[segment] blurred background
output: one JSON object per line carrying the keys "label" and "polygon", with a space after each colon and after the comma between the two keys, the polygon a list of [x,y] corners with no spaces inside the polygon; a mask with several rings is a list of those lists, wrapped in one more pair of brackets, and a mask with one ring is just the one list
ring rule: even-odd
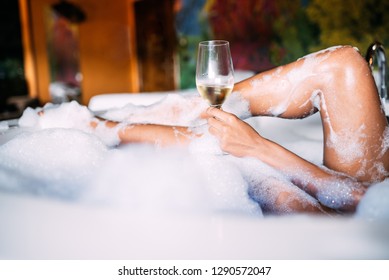
{"label": "blurred background", "polygon": [[58,103],[73,100],[86,104],[94,95],[107,93],[168,91],[195,87],[195,68],[197,45],[201,40],[222,39],[229,40],[235,69],[257,73],[294,60],[308,53],[335,45],[346,44],[358,47],[363,55],[372,42],[379,41],[385,46],[389,46],[389,1],[377,0],[294,0],[88,0],[2,0],[0,11],[0,120],[19,117],[26,106],[40,106],[48,102]]}

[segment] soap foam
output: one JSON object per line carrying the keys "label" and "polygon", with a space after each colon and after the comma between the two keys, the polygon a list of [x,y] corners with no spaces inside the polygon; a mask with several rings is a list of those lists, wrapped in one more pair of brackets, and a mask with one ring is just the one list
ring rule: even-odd
{"label": "soap foam", "polygon": [[[2,159],[0,167],[1,190],[38,195],[60,199],[75,200],[115,207],[126,207],[130,210],[142,212],[182,212],[204,213],[223,211],[245,213],[251,215],[261,216],[261,210],[258,204],[248,196],[247,184],[234,163],[224,158],[215,138],[207,132],[207,125],[200,126],[204,133],[203,137],[196,138],[188,149],[181,149],[174,147],[169,149],[146,145],[113,146],[103,139],[117,133],[100,122],[94,130],[90,125],[91,121],[95,121],[93,114],[85,107],[73,102],[57,105],[48,105],[43,108],[43,115],[40,109],[26,109],[20,121],[20,128],[26,131],[0,147],[0,155]],[[198,121],[205,121],[194,114],[190,99],[177,96],[171,96],[162,101],[161,106],[165,108],[174,108],[179,103],[185,107],[174,112],[180,124],[194,124]],[[147,122],[151,120],[156,104],[148,108],[129,105],[121,110],[122,118],[138,118]],[[238,114],[249,116],[247,102],[233,108],[233,102],[228,106]],[[162,112],[158,119],[166,124],[172,122],[173,115],[167,116]],[[205,109],[198,99],[193,103],[197,112]],[[237,93],[230,98],[241,99]],[[139,110],[139,116],[135,116],[135,110]],[[209,147],[199,153],[201,148]]]}
{"label": "soap foam", "polygon": [[21,192],[32,193],[47,196],[52,196],[63,199],[75,199],[83,192],[85,183],[103,161],[107,152],[107,148],[99,139],[92,135],[74,129],[54,128],[30,132],[26,132],[9,141],[0,147],[0,175],[1,189],[12,192]]}
{"label": "soap foam", "polygon": [[[235,157],[223,154],[216,138],[209,134],[203,119],[201,125],[191,127],[205,132],[201,137],[194,138],[187,149],[164,149],[147,145],[114,146],[103,140],[105,134],[116,137],[117,131],[108,128],[104,125],[94,131],[89,124],[95,118],[86,107],[71,102],[56,106],[45,106],[43,115],[39,115],[39,110],[27,109],[20,120],[20,126],[32,130],[16,137],[0,147],[0,155],[3,160],[0,165],[0,174],[1,182],[9,182],[1,185],[3,190],[41,194],[64,198],[75,198],[94,203],[100,203],[149,211],[178,209],[182,208],[188,211],[238,211],[261,216],[259,205],[266,210],[276,210],[271,208],[283,193],[294,193],[308,206],[318,206],[317,201],[293,184],[288,176],[255,159]],[[352,182],[323,182],[316,183],[323,185],[323,191],[319,191],[318,196],[321,203],[336,208],[351,203],[350,193],[355,190]],[[162,108],[175,108],[177,101],[186,108],[174,111],[180,124],[195,124],[201,120],[193,114],[192,110],[199,112],[205,108],[198,99],[192,107],[190,98],[173,96],[161,101]],[[120,110],[121,117],[130,122],[137,118],[146,122],[151,121],[158,105],[143,107],[128,105]],[[230,110],[241,116],[250,116],[247,101],[235,106],[236,100],[243,98],[235,92],[225,104],[225,110]],[[157,116],[160,121],[167,123],[173,122],[174,115],[169,115],[163,120],[163,113]],[[279,211],[289,213],[288,203],[294,202],[291,198]],[[317,95],[312,94],[312,100],[317,100]],[[119,112],[113,109],[106,114]],[[311,179],[307,175],[305,184]]]}
{"label": "soap foam", "polygon": [[369,188],[365,194],[362,198],[357,208],[355,217],[362,218],[372,220],[384,220],[389,221],[389,179],[384,180],[386,181],[381,182],[369,187]]}

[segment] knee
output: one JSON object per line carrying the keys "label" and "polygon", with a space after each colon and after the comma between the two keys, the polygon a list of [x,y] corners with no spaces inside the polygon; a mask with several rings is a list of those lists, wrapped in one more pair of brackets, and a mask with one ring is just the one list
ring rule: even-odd
{"label": "knee", "polygon": [[352,69],[353,71],[366,70],[370,72],[367,61],[365,59],[361,54],[357,48],[350,46],[341,46],[337,47],[334,47],[334,49],[330,56],[331,64],[332,62],[336,69],[341,71],[346,70]]}
{"label": "knee", "polygon": [[357,57],[361,57],[360,51],[355,47],[348,45],[344,45],[346,46],[340,46],[334,47],[334,54],[338,55],[345,58],[346,59],[354,59]]}
{"label": "knee", "polygon": [[[346,95],[351,94],[355,95],[357,91],[356,88],[360,87],[361,85],[370,87],[374,85],[375,87],[374,80],[370,67],[365,59],[356,48],[349,46],[341,46],[327,50],[329,51],[323,60],[323,62],[319,67],[319,72],[323,74],[323,78],[322,80],[324,92],[328,92],[330,93],[335,92],[339,94]],[[359,92],[366,94],[366,92],[371,90],[367,88]]]}

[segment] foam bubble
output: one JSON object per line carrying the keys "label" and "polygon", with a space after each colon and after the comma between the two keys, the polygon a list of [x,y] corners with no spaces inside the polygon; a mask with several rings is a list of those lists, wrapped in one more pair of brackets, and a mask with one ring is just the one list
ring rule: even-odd
{"label": "foam bubble", "polygon": [[384,131],[383,134],[382,138],[383,138],[382,146],[382,150],[379,156],[380,157],[381,157],[386,153],[389,148],[389,127],[387,126]]}
{"label": "foam bubble", "polygon": [[136,106],[130,103],[122,107],[109,110],[102,115],[105,118],[112,120],[119,121],[131,124],[138,123],[147,124],[147,123],[167,125],[188,126],[195,126],[205,122],[199,118],[200,114],[207,109],[207,103],[196,94],[191,93],[189,94],[167,94],[167,96],[160,101],[148,106]]}
{"label": "foam bubble", "polygon": [[76,198],[83,190],[83,185],[94,172],[95,168],[101,164],[106,154],[107,150],[106,146],[98,139],[94,136],[74,129],[48,129],[31,132],[26,132],[9,141],[0,147],[0,156],[2,160],[0,163],[0,174],[1,188],[6,191],[32,193],[48,196],[54,196],[60,198]]}
{"label": "foam bubble", "polygon": [[378,220],[377,219],[389,220],[389,178],[384,181],[376,184],[372,186],[368,189],[366,193],[361,200],[357,208],[356,217]]}
{"label": "foam bubble", "polygon": [[229,209],[229,211],[233,210],[241,212],[259,214],[261,211],[258,204],[249,197],[248,190],[249,186],[247,181],[239,167],[240,160],[232,156],[224,154],[223,155],[203,154],[195,154],[194,158],[196,162],[201,169],[208,186],[209,191],[212,193],[212,203],[216,209]]}
{"label": "foam bubble", "polygon": [[[82,197],[89,201],[100,202],[149,211],[180,209],[196,212],[200,209],[207,211],[242,211],[246,213],[260,213],[258,203],[264,208],[275,204],[281,192],[289,192],[298,195],[307,206],[317,205],[317,201],[291,183],[288,176],[255,159],[239,158],[222,154],[217,140],[207,132],[207,125],[201,126],[195,125],[200,120],[197,115],[206,108],[200,99],[190,96],[171,96],[152,106],[144,107],[129,105],[121,111],[110,110],[108,114],[118,113],[117,118],[122,118],[129,122],[141,120],[147,123],[157,119],[167,124],[177,123],[194,125],[192,129],[204,132],[203,136],[194,138],[187,149],[160,149],[147,145],[132,145],[108,150],[107,143],[117,141],[117,130],[108,129],[102,122],[94,131],[89,125],[93,117],[88,109],[73,102],[55,106],[46,106],[44,116],[38,116],[38,110],[27,109],[20,120],[19,125],[35,129],[13,139],[0,147],[0,157],[5,160],[0,163],[0,181],[10,183],[3,185],[3,189],[64,197]],[[316,182],[324,187],[318,194],[319,200],[324,204],[334,208],[343,206],[351,202],[352,183]],[[242,101],[239,93],[233,93],[223,109],[234,112],[241,117],[250,116],[248,104]],[[279,211],[289,212],[288,203],[293,202],[286,200],[285,207]],[[311,102],[316,101],[316,96],[311,98]],[[104,137],[111,138],[101,142]],[[159,111],[159,115],[153,115]]]}
{"label": "foam bubble", "polygon": [[44,112],[40,117],[38,114],[42,109],[38,108],[34,110],[29,108],[30,109],[25,110],[22,116],[19,121],[19,127],[31,127],[39,129],[54,128],[74,128],[86,131],[90,131],[91,127],[89,126],[90,122],[94,115],[84,106],[79,105],[76,101],[73,101],[68,103],[63,103],[60,105],[56,105],[48,103],[43,108]]}
{"label": "foam bubble", "polygon": [[232,92],[228,97],[224,103],[222,107],[225,111],[232,113],[239,117],[239,118],[244,119],[248,118],[252,116],[249,107],[249,102],[245,99],[243,97],[239,92]]}
{"label": "foam bubble", "polygon": [[[30,132],[22,134],[1,147],[0,155],[5,159],[5,164],[0,165],[0,180],[10,182],[2,187],[10,191],[43,195],[71,199],[80,199],[89,203],[100,203],[117,207],[127,207],[131,210],[143,212],[188,211],[194,212],[235,211],[261,216],[261,211],[257,203],[248,196],[247,185],[235,163],[224,158],[215,137],[209,134],[206,125],[193,127],[194,130],[202,130],[204,135],[195,139],[188,149],[163,149],[149,145],[136,145],[120,146],[113,149],[107,149],[115,139],[108,140],[104,138],[115,138],[120,125],[112,129],[107,128],[103,122],[99,122],[96,128],[92,129],[89,124],[95,119],[87,108],[74,102],[57,105],[48,105],[44,107],[44,115],[39,115],[40,109],[26,109],[19,122],[21,127],[28,128]],[[119,110],[111,110],[106,112],[126,121],[138,121],[149,122],[156,119],[167,124],[176,123],[192,125],[201,120],[197,117],[206,107],[201,99],[191,96],[181,96],[171,95],[159,103],[148,107],[128,105]],[[227,108],[244,116],[249,115],[247,102],[242,101],[239,105],[227,104]],[[232,95],[232,100],[242,99],[239,95]],[[160,115],[154,115],[158,110]]]}
{"label": "foam bubble", "polygon": [[363,123],[357,130],[345,129],[340,129],[337,133],[332,126],[332,122],[330,116],[329,116],[325,98],[322,95],[321,99],[322,112],[324,113],[323,118],[323,122],[326,123],[329,129],[327,140],[325,145],[335,150],[337,154],[340,161],[345,164],[355,162],[355,160],[363,157],[366,152],[362,143],[367,136],[363,131],[367,128]]}
{"label": "foam bubble", "polygon": [[39,126],[39,120],[38,109],[35,109],[35,110],[29,107],[25,109],[21,117],[18,121],[19,128],[20,127],[24,127],[35,128]]}
{"label": "foam bubble", "polygon": [[212,135],[208,132],[208,125],[202,125],[204,126],[197,127],[191,130],[197,133],[201,133],[203,134],[199,137],[195,138],[189,143],[188,150],[193,154],[209,154],[220,155],[224,154],[220,147],[218,140]]}
{"label": "foam bubble", "polygon": [[319,110],[320,110],[321,96],[321,91],[319,90],[314,90],[311,94],[310,98],[305,102],[298,107],[302,108],[305,107],[309,102],[311,103],[313,107]]}
{"label": "foam bubble", "polygon": [[[271,80],[272,79],[274,74],[273,73],[271,74],[265,74],[260,77],[262,78],[255,78],[251,80],[250,79],[250,83],[251,87],[255,89],[256,88],[262,84],[263,82],[267,82]],[[278,68],[279,71],[281,71],[281,68]]]}
{"label": "foam bubble", "polygon": [[[264,210],[275,213],[290,213],[294,211],[292,203],[298,198],[302,207],[313,207],[320,208],[318,201],[295,185],[290,180],[289,176],[271,167],[257,159],[249,158],[237,158],[227,155],[223,155],[216,138],[205,131],[202,136],[193,140],[189,146],[189,151],[195,155],[218,155],[224,161],[232,163],[239,172],[244,180],[247,184],[247,189],[251,198],[255,200]],[[286,198],[283,204],[277,202],[282,194],[288,194],[289,200]],[[311,177],[305,176],[307,182]],[[336,197],[331,197],[336,200]]]}
{"label": "foam bubble", "polygon": [[99,137],[102,142],[109,147],[114,147],[120,144],[119,131],[127,124],[123,123],[119,123],[115,126],[113,127],[109,127],[106,125],[106,121],[98,121],[96,126],[91,132],[89,127],[87,130],[91,133],[92,133],[98,137]]}
{"label": "foam bubble", "polygon": [[[117,132],[122,128],[122,124],[112,128],[107,127],[104,122],[100,122],[95,119],[93,114],[89,111],[87,107],[81,105],[74,101],[66,103],[62,103],[61,105],[47,103],[43,108],[43,114],[39,114],[42,109],[38,108],[34,109],[28,108],[24,111],[22,116],[19,120],[19,126],[23,128],[29,128],[35,130],[54,128],[67,128],[76,129],[88,133],[96,134],[106,145],[111,147],[119,144],[120,140]],[[90,124],[93,120],[99,124],[93,129]]]}
{"label": "foam bubble", "polygon": [[[307,207],[315,206],[319,208],[317,200],[312,197],[308,194],[292,183],[287,175],[256,159],[244,158],[242,159],[235,159],[240,171],[249,185],[249,193],[252,198],[259,203],[264,211],[273,213],[284,214],[294,212],[293,205],[293,200],[298,198],[301,205]],[[280,204],[279,199],[286,194],[286,198]]]}
{"label": "foam bubble", "polygon": [[188,153],[186,149],[171,148],[157,149],[149,145],[130,145],[114,151],[108,158],[94,179],[90,183],[92,187],[89,196],[92,201],[111,204],[137,211],[154,213],[171,212],[186,214],[191,213],[205,213],[222,211],[244,213],[252,215],[260,215],[261,211],[257,204],[248,197],[247,190],[247,184],[234,164],[220,156],[206,154],[196,155]]}
{"label": "foam bubble", "polygon": [[[361,142],[368,136],[363,132],[366,128],[363,123],[357,130],[345,129],[341,130],[337,133],[332,132],[332,134],[329,138],[329,140],[326,144],[330,147],[335,149],[338,155],[339,159],[342,163],[346,164],[354,162],[358,159],[363,157],[366,152],[363,148],[365,146]],[[339,140],[340,137],[344,140]]]}
{"label": "foam bubble", "polygon": [[317,188],[318,190],[316,195],[321,204],[333,209],[338,209],[347,208],[353,206],[355,202],[354,193],[360,191],[361,191],[356,185],[357,183],[353,180],[349,180],[346,179],[342,180],[338,180],[334,181],[326,180],[321,181],[319,180],[317,184],[318,186]]}
{"label": "foam bubble", "polygon": [[328,58],[330,54],[331,53],[336,50],[345,47],[342,45],[338,45],[340,46],[333,46],[304,56],[298,60],[303,60],[308,63],[312,63],[314,61],[321,62]]}
{"label": "foam bubble", "polygon": [[7,121],[0,121],[0,131],[5,130],[6,130],[10,127],[9,126]]}

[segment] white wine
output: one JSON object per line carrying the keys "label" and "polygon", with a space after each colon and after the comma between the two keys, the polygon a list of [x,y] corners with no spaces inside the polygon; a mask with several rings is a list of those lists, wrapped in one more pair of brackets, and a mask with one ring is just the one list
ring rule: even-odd
{"label": "white wine", "polygon": [[224,101],[231,92],[232,91],[232,87],[225,86],[221,85],[198,85],[197,88],[199,92],[202,97],[203,98],[208,101],[211,106],[220,107],[223,103]]}

